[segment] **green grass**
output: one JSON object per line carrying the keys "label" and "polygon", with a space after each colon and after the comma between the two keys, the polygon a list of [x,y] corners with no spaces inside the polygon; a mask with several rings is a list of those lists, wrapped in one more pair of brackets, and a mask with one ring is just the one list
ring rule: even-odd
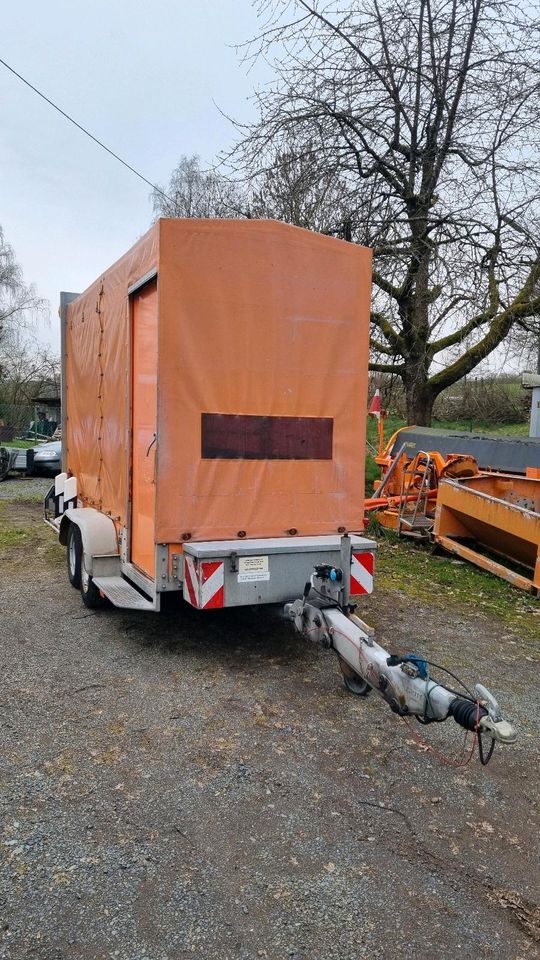
{"label": "green grass", "polygon": [[[497,620],[508,630],[525,639],[538,640],[540,632],[540,606],[535,599],[500,579],[472,565],[447,556],[434,555],[429,548],[423,548],[405,540],[399,540],[396,535],[383,530],[375,521],[370,526],[371,533],[379,539],[376,563],[376,585],[385,590],[402,592],[421,603],[433,604],[442,608],[451,616],[452,609],[456,615],[472,616]],[[493,638],[498,642],[502,639],[500,632]]]}
{"label": "green grass", "polygon": [[8,515],[8,510],[6,502],[0,502],[0,551],[8,551],[14,548],[18,548],[26,542],[30,543],[32,539],[32,530],[23,522],[11,519]]}
{"label": "green grass", "polygon": [[10,527],[2,525],[0,527],[0,550],[8,550],[22,546],[25,542],[30,543],[32,539],[32,535],[28,528],[17,526]]}
{"label": "green grass", "polygon": [[30,441],[26,440],[13,440],[11,441],[0,441],[0,446],[23,449],[28,449],[37,445],[35,440]]}
{"label": "green grass", "polygon": [[[384,589],[400,591],[420,602],[430,603],[468,615],[495,618],[507,629],[526,639],[538,639],[540,632],[540,606],[536,600],[497,577],[474,566],[451,557],[434,555],[431,550],[406,540],[402,540],[372,519],[368,529],[379,542],[377,566],[377,585]],[[527,435],[529,426],[525,423],[497,425],[474,423],[474,431],[499,435]],[[380,469],[374,462],[369,446],[366,461],[366,497],[373,494],[373,482],[380,479]],[[404,421],[396,417],[388,417],[385,422],[385,441],[396,431],[405,425]],[[469,430],[468,425],[462,421],[434,421],[432,426],[446,429]],[[367,437],[370,444],[376,448],[378,443],[376,418],[368,417]]]}
{"label": "green grass", "polygon": [[[13,504],[20,501],[21,497],[18,485],[26,483],[25,479],[16,479],[13,481],[9,479],[2,482],[4,489],[2,489],[2,503],[7,504]],[[25,491],[24,497],[25,501],[42,505],[44,500],[44,492],[38,490],[33,491]],[[49,486],[53,483],[52,479]],[[5,487],[8,487],[7,492]]]}
{"label": "green grass", "polygon": [[28,498],[24,501],[18,500],[15,506],[20,516],[12,516],[14,501],[0,501],[0,562],[4,561],[8,568],[12,563],[23,564],[28,568],[39,564],[43,561],[52,565],[60,565],[65,563],[65,550],[59,544],[53,532],[35,515],[34,498]]}

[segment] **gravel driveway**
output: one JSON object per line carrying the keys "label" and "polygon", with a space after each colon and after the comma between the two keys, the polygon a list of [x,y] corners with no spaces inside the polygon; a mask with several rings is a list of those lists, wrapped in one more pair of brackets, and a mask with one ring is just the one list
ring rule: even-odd
{"label": "gravel driveway", "polygon": [[[13,500],[2,503],[1,520],[29,533],[0,554],[0,607],[2,667],[1,841],[0,900],[2,958],[158,960],[326,960],[472,958],[523,960],[539,956],[538,791],[538,658],[533,644],[502,633],[500,623],[462,617],[387,589],[368,599],[362,612],[392,649],[419,649],[493,688],[521,733],[517,747],[497,750],[487,769],[474,762],[459,770],[444,765],[417,743],[410,730],[374,694],[364,701],[344,692],[333,656],[295,636],[288,624],[263,612],[240,611],[202,614],[172,600],[160,615],[86,610],[66,579],[64,553],[40,519],[39,504]],[[451,722],[427,729],[426,738],[444,753],[458,755],[462,736]]]}
{"label": "gravel driveway", "polygon": [[32,500],[42,503],[44,497],[47,492],[54,482],[54,478],[32,477],[23,477],[12,474],[5,480],[0,482],[0,501],[9,501],[17,500],[19,501]]}

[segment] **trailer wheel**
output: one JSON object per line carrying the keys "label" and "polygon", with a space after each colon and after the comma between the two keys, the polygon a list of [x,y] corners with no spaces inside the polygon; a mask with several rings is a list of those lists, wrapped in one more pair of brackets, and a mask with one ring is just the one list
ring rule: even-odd
{"label": "trailer wheel", "polygon": [[70,523],[67,535],[67,562],[68,578],[71,585],[75,588],[80,588],[81,578],[82,539],[79,527],[73,523]]}
{"label": "trailer wheel", "polygon": [[88,574],[84,566],[84,562],[81,562],[80,583],[80,590],[83,602],[88,609],[97,609],[105,605],[105,599],[95,585],[90,574]]}
{"label": "trailer wheel", "polygon": [[344,685],[348,692],[352,693],[358,696],[364,697],[368,696],[372,689],[370,685],[357,674],[352,669],[345,661],[338,657],[340,668],[342,672]]}
{"label": "trailer wheel", "polygon": [[9,472],[10,466],[10,453],[8,449],[0,445],[0,481],[4,480],[7,476]]}

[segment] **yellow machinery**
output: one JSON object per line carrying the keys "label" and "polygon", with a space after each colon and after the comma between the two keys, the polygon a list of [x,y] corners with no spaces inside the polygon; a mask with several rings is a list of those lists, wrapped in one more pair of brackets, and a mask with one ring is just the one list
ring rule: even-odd
{"label": "yellow machinery", "polygon": [[[540,590],[540,479],[502,474],[479,473],[464,479],[446,479],[439,485],[433,535],[434,541],[443,548],[505,579],[517,587],[538,594]],[[523,575],[507,565],[506,560],[532,571],[532,575]],[[483,551],[488,550],[502,559],[498,563]]]}
{"label": "yellow machinery", "polygon": [[436,450],[418,452],[411,458],[404,443],[396,454],[392,453],[399,431],[390,438],[383,451],[380,436],[379,451],[374,460],[381,468],[381,479],[375,488],[374,496],[365,502],[366,512],[377,510],[377,518],[382,525],[399,533],[419,539],[427,537],[433,526],[439,481],[446,477],[458,478],[471,476],[478,472],[477,462],[471,455],[451,454],[445,457]]}
{"label": "yellow machinery", "polygon": [[398,534],[433,543],[505,579],[514,585],[535,594],[540,594],[540,481],[538,468],[531,467],[525,476],[479,469],[475,457],[469,454],[442,454],[436,450],[411,452],[405,439],[396,450],[396,441],[401,431],[393,435],[383,449],[380,430],[380,445],[375,461],[381,468],[382,475],[372,498],[365,502],[366,512],[376,511],[378,520],[384,527],[395,530]]}

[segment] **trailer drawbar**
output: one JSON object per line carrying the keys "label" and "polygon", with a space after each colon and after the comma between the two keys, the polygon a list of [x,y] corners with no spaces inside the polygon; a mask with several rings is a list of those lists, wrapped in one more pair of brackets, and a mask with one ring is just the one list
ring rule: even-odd
{"label": "trailer drawbar", "polygon": [[[285,605],[285,613],[300,634],[322,644],[325,648],[334,650],[338,658],[346,686],[352,692],[364,697],[373,689],[387,702],[393,712],[405,719],[412,718],[425,725],[453,718],[458,725],[474,735],[469,752],[456,765],[461,766],[470,760],[477,744],[480,762],[486,766],[491,758],[496,742],[513,745],[517,738],[515,727],[504,719],[496,699],[484,686],[478,683],[472,692],[459,678],[444,667],[413,653],[403,655],[391,654],[374,640],[373,631],[354,614],[354,605],[350,605],[348,570],[352,560],[350,536],[344,535],[341,542],[342,567],[333,567],[327,564],[316,565],[302,597]],[[431,676],[430,667],[448,674],[462,688],[461,692]],[[485,750],[483,737],[491,741]]]}

